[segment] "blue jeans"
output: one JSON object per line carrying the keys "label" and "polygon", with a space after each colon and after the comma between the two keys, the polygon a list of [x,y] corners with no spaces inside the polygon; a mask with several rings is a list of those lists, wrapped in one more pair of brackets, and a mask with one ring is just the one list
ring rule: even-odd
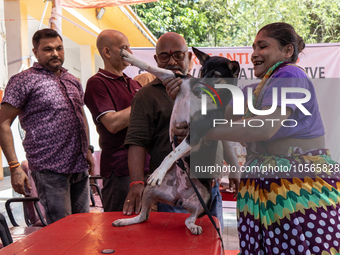
{"label": "blue jeans", "polygon": [[40,201],[44,208],[46,220],[48,224],[52,223],[62,218],[74,213],[85,213],[89,212],[89,183],[88,172],[87,170],[83,172],[71,174],[62,174],[49,171],[40,171],[42,172],[35,171],[31,173],[35,183]]}
{"label": "blue jeans", "polygon": [[[220,223],[220,227],[221,235],[222,235],[224,227],[223,220],[222,198],[219,189],[217,182],[216,181],[216,185],[212,188],[212,191],[211,211],[212,216],[214,216],[218,219]],[[184,207],[178,206],[172,206],[168,204],[164,203],[157,203],[157,210],[160,212],[165,212],[184,213],[188,213],[188,211],[183,208]]]}

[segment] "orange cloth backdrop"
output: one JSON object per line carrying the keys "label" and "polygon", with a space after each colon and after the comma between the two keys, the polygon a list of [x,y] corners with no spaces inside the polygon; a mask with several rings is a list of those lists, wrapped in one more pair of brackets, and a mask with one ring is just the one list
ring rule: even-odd
{"label": "orange cloth backdrop", "polygon": [[129,5],[143,3],[156,1],[158,0],[61,0],[61,3],[63,7],[77,8],[97,8],[115,6]]}

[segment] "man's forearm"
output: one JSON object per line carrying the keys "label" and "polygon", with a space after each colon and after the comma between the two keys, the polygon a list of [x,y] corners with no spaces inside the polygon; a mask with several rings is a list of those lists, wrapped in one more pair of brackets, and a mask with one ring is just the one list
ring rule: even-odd
{"label": "man's forearm", "polygon": [[17,157],[15,152],[13,138],[12,132],[10,126],[9,126],[4,123],[3,123],[1,124],[0,125],[0,145],[6,158],[8,162],[17,161]]}
{"label": "man's forearm", "polygon": [[117,112],[109,112],[104,115],[99,119],[103,124],[108,131],[114,134],[122,130],[128,126],[130,117],[131,107],[128,107],[124,109]]}
{"label": "man's forearm", "polygon": [[8,162],[17,161],[17,157],[15,151],[12,132],[11,127],[12,124],[17,115],[19,114],[20,110],[7,103],[3,103],[0,107],[0,145]]}
{"label": "man's forearm", "polygon": [[133,145],[129,145],[128,156],[128,163],[130,178],[131,182],[138,181],[144,181],[144,173],[146,154],[146,149],[142,147]]}
{"label": "man's forearm", "polygon": [[239,165],[237,156],[234,149],[231,144],[230,142],[226,141],[222,141],[223,146],[224,158],[224,159],[228,165],[235,166],[238,170],[240,166]]}

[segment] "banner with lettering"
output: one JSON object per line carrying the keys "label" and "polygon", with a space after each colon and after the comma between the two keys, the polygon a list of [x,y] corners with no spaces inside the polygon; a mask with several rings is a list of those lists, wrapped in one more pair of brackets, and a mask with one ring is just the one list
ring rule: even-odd
{"label": "banner with lettering", "polygon": [[[340,120],[339,116],[340,102],[340,43],[332,44],[308,44],[304,50],[299,56],[297,64],[305,69],[310,78],[313,79],[313,83],[316,91],[319,107],[325,128],[326,148],[330,149],[331,154],[334,160],[340,161],[340,148],[339,144],[340,138]],[[239,86],[241,87],[247,84],[254,83],[260,81],[254,75],[253,70],[253,66],[251,62],[252,47],[198,47],[198,49],[208,54],[226,57],[239,62],[241,67],[239,78]],[[138,58],[152,65],[156,65],[154,58],[155,48],[132,48],[133,54]],[[197,78],[201,66],[198,60],[194,55],[193,60],[193,67],[190,73]],[[130,65],[124,72],[129,76],[133,77],[144,71]]]}
{"label": "banner with lettering", "polygon": [[[333,44],[307,44],[305,49],[299,56],[297,64],[304,68],[311,78],[340,78],[340,43],[335,43]],[[252,47],[196,47],[200,50],[210,55],[226,57],[231,60],[235,60],[239,62],[241,67],[240,75],[240,79],[250,80],[255,78],[253,72],[253,66],[251,62]],[[152,65],[157,65],[154,59],[155,49],[153,48],[132,48],[133,54],[138,58]],[[128,76],[133,77],[142,72],[144,72],[135,67],[129,67],[124,71]],[[197,77],[200,66],[198,59],[193,55],[193,60],[194,64],[191,73],[193,76]]]}

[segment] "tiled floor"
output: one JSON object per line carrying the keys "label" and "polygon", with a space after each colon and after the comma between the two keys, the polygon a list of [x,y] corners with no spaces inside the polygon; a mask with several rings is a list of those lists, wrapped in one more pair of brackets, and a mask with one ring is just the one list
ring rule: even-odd
{"label": "tiled floor", "polygon": [[239,250],[239,244],[237,228],[236,207],[236,202],[227,201],[223,201],[223,219],[224,221],[223,240],[225,250]]}
{"label": "tiled floor", "polygon": [[[224,246],[225,250],[239,250],[238,237],[236,215],[236,202],[223,201],[223,209],[224,229],[222,234]],[[13,192],[10,181],[10,177],[4,177],[4,179],[0,181],[0,212],[5,216],[8,223],[10,225],[5,208],[5,204],[6,200],[19,194]],[[21,204],[17,204],[12,207],[13,214],[17,216],[16,219],[19,225],[24,226],[25,224],[23,217],[23,213]]]}

